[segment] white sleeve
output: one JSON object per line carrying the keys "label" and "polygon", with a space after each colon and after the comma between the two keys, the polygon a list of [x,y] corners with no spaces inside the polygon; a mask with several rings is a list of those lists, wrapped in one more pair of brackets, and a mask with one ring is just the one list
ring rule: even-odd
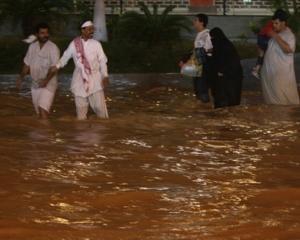
{"label": "white sleeve", "polygon": [[73,41],[69,44],[69,46],[68,47],[63,54],[63,55],[56,65],[57,68],[59,69],[64,67],[68,62],[73,55],[74,51],[75,51],[75,47]]}
{"label": "white sleeve", "polygon": [[289,35],[288,39],[286,40],[292,51],[294,53],[296,49],[296,40],[294,34],[290,34],[292,35]]}
{"label": "white sleeve", "polygon": [[106,56],[100,43],[99,44],[97,50],[98,48],[98,58],[100,65],[100,71],[103,77],[108,77],[108,73],[107,62],[108,61]]}
{"label": "white sleeve", "polygon": [[60,55],[60,51],[56,45],[51,52],[50,55],[51,66],[55,66],[59,60]]}
{"label": "white sleeve", "polygon": [[32,52],[31,54],[32,50],[32,45],[30,45],[28,49],[25,57],[23,61],[25,65],[30,66],[32,57]]}
{"label": "white sleeve", "polygon": [[206,37],[204,45],[204,49],[207,51],[211,49],[213,49],[213,44],[212,46],[211,38],[209,34],[209,32]]}

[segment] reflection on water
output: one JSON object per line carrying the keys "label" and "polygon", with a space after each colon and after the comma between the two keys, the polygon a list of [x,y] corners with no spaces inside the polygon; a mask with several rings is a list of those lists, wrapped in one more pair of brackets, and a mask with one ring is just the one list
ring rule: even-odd
{"label": "reflection on water", "polygon": [[108,93],[111,120],[99,120],[92,116],[89,121],[79,122],[74,119],[75,113],[73,100],[67,91],[60,91],[55,101],[52,117],[48,122],[36,120],[27,89],[18,95],[11,87],[11,81],[1,82],[0,111],[0,157],[0,239],[39,239],[83,240],[150,239],[157,240],[206,239],[210,240],[237,239],[300,239],[300,166],[299,149],[300,107],[278,107],[261,105],[260,92],[245,92],[242,106],[228,109],[215,110],[196,102],[190,91],[176,85],[142,83],[122,79],[113,83]]}

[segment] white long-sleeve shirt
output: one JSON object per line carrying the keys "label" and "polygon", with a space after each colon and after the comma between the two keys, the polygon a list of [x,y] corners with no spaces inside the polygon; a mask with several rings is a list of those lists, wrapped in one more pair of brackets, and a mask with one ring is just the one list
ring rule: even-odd
{"label": "white long-sleeve shirt", "polygon": [[211,40],[210,34],[208,29],[204,29],[204,30],[198,33],[195,39],[194,43],[194,47],[197,48],[203,48],[207,51],[213,48],[213,46]]}
{"label": "white long-sleeve shirt", "polygon": [[84,81],[83,81],[81,68],[83,67],[81,63],[77,57],[77,53],[74,41],[71,42],[56,66],[58,69],[63,67],[67,64],[71,57],[72,57],[75,64],[75,71],[74,69],[71,85],[71,91],[75,96],[86,97],[98,91],[103,89],[102,82],[103,78],[108,77],[107,62],[107,58],[100,43],[93,39],[89,39],[86,41],[82,39],[85,55],[90,65],[91,69],[91,74],[88,75],[89,89],[87,93],[84,86]]}

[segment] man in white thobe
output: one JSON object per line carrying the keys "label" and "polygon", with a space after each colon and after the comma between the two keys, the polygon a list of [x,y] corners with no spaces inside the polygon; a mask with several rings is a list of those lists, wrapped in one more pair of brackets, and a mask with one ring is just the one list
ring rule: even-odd
{"label": "man in white thobe", "polygon": [[90,21],[86,21],[81,27],[81,36],[74,39],[69,45],[62,57],[51,71],[53,74],[66,65],[71,57],[72,57],[75,64],[75,71],[74,69],[71,85],[71,90],[74,95],[77,115],[78,120],[86,120],[89,107],[90,106],[99,118],[108,118],[108,114],[104,94],[104,88],[108,81],[107,58],[100,43],[92,38],[94,31],[93,23]]}
{"label": "man in white thobe", "polygon": [[18,79],[16,84],[18,89],[19,89],[24,78],[28,74],[30,74],[32,81],[31,91],[33,104],[36,112],[41,118],[48,118],[48,117],[57,87],[57,77],[54,75],[48,78],[47,76],[48,70],[56,64],[59,59],[60,55],[59,49],[54,43],[49,40],[49,27],[46,23],[42,23],[37,26],[36,31],[36,35],[31,36],[24,42],[31,43],[29,47],[26,55],[24,59],[24,65],[21,73]]}
{"label": "man in white thobe", "polygon": [[273,17],[273,31],[269,34],[271,38],[265,56],[264,62],[261,73],[263,95],[266,103],[269,104],[288,105],[299,104],[299,98],[294,67],[294,55],[296,44],[295,36],[287,25],[287,21],[288,17],[287,13],[282,10],[277,10]]}

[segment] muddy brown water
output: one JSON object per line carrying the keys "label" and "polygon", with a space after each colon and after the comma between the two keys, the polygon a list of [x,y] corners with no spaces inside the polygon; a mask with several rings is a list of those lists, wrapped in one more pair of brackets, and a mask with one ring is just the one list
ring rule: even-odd
{"label": "muddy brown water", "polygon": [[242,106],[213,111],[210,106],[200,104],[195,99],[190,89],[182,87],[175,81],[162,84],[158,81],[137,81],[122,79],[113,81],[107,93],[110,120],[97,120],[91,112],[89,121],[80,122],[76,120],[73,100],[66,86],[62,86],[56,97],[51,119],[47,122],[38,120],[34,114],[27,86],[18,94],[13,88],[13,77],[6,76],[1,78],[0,93],[0,239],[27,240],[169,240],[228,240],[255,239],[274,240],[280,239],[293,240],[300,239],[300,107],[279,107],[263,105],[260,91],[244,91]]}

